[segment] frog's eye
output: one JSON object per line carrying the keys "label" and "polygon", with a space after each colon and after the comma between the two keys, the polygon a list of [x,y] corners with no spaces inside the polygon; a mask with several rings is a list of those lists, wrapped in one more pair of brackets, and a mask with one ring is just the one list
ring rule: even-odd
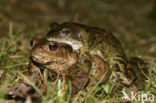
{"label": "frog's eye", "polygon": [[33,40],[30,41],[30,46],[33,47],[34,45]]}
{"label": "frog's eye", "polygon": [[50,44],[49,46],[49,50],[52,51],[56,51],[57,49],[57,44]]}
{"label": "frog's eye", "polygon": [[30,42],[30,46],[33,47],[35,46],[36,42],[37,41],[31,40]]}
{"label": "frog's eye", "polygon": [[72,31],[69,29],[65,29],[64,28],[63,33],[68,34]]}
{"label": "frog's eye", "polygon": [[33,38],[30,42],[30,46],[33,47],[38,43],[39,39],[35,38]]}

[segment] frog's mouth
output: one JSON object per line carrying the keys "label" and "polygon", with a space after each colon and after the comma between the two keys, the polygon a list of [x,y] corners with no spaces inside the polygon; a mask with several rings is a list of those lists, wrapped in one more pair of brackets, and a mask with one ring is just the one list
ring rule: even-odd
{"label": "frog's mouth", "polygon": [[64,38],[47,38],[48,41],[54,41],[59,43],[63,43],[67,44],[71,46],[73,50],[79,50],[83,45],[80,41],[72,40],[74,39]]}
{"label": "frog's mouth", "polygon": [[58,63],[62,65],[66,63],[62,60],[63,61],[56,61],[58,60],[54,61],[56,60],[51,61],[53,60],[49,61],[51,60],[43,61],[39,61],[38,58],[32,57],[30,58],[31,60],[32,61],[43,66],[46,66],[54,64],[58,64]]}

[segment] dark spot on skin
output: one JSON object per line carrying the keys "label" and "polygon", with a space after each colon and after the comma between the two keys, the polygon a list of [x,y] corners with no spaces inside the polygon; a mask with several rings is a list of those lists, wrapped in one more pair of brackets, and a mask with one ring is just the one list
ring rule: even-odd
{"label": "dark spot on skin", "polygon": [[82,76],[77,76],[77,78],[80,78],[78,79],[82,80],[87,76],[80,75]]}
{"label": "dark spot on skin", "polygon": [[105,36],[108,40],[109,36],[108,35]]}
{"label": "dark spot on skin", "polygon": [[113,75],[111,79],[115,79],[115,75],[114,77]]}
{"label": "dark spot on skin", "polygon": [[121,78],[119,78],[119,81],[122,83],[124,80]]}
{"label": "dark spot on skin", "polygon": [[53,61],[49,61],[51,62],[48,62],[42,65],[49,65],[53,63]]}
{"label": "dark spot on skin", "polygon": [[134,61],[129,61],[129,64],[133,65],[137,65],[138,64]]}
{"label": "dark spot on skin", "polygon": [[120,68],[118,64],[116,64],[115,67],[115,71],[117,72],[121,72]]}
{"label": "dark spot on skin", "polygon": [[[135,75],[136,75],[136,70],[133,69],[135,68],[126,68]],[[128,75],[128,72],[125,73]]]}
{"label": "dark spot on skin", "polygon": [[116,55],[116,57],[119,57],[124,58],[124,57],[120,55]]}
{"label": "dark spot on skin", "polygon": [[19,90],[20,93],[22,93],[22,90]]}
{"label": "dark spot on skin", "polygon": [[75,95],[78,91],[78,87],[73,84],[72,85],[72,95]]}
{"label": "dark spot on skin", "polygon": [[93,40],[97,41],[96,40],[96,37],[94,35]]}
{"label": "dark spot on skin", "polygon": [[38,48],[41,50],[45,49],[41,46],[41,47]]}
{"label": "dark spot on skin", "polygon": [[71,38],[77,40],[79,40],[78,36],[78,32],[72,32],[72,35],[70,35]]}
{"label": "dark spot on skin", "polygon": [[118,59],[113,59],[114,61],[118,61],[119,63],[124,65],[124,67],[127,67],[127,64],[125,63],[126,62]]}
{"label": "dark spot on skin", "polygon": [[112,44],[113,48],[117,48],[116,47],[115,43]]}
{"label": "dark spot on skin", "polygon": [[96,44],[100,44],[104,41],[102,40],[95,40],[95,41]]}

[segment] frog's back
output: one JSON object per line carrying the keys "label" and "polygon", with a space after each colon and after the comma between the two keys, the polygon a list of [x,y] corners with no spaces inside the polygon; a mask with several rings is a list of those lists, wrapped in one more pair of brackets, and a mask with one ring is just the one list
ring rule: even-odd
{"label": "frog's back", "polygon": [[[77,23],[69,22],[67,22],[62,24],[63,27],[68,27],[76,29],[83,33],[82,34],[84,35],[81,35],[84,41],[83,42],[89,46],[89,48],[96,50],[96,51],[101,53],[103,56],[103,58],[109,60],[115,57],[116,55],[121,56],[124,58],[126,58],[122,47],[120,43],[116,37],[109,32],[105,30],[100,28],[92,27]],[[84,40],[85,39],[87,40]]]}
{"label": "frog's back", "polygon": [[91,28],[89,31],[90,38],[89,39],[90,46],[93,48],[95,48],[101,52],[104,56],[104,58],[109,59],[113,58],[118,55],[119,56],[123,56],[121,57],[126,58],[125,55],[124,51],[120,43],[116,37],[109,32],[104,30],[104,29]]}

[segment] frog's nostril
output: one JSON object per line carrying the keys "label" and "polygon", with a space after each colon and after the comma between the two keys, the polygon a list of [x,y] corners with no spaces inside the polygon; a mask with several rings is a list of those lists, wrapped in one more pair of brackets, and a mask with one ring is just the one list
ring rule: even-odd
{"label": "frog's nostril", "polygon": [[40,50],[43,50],[43,47],[41,45]]}

